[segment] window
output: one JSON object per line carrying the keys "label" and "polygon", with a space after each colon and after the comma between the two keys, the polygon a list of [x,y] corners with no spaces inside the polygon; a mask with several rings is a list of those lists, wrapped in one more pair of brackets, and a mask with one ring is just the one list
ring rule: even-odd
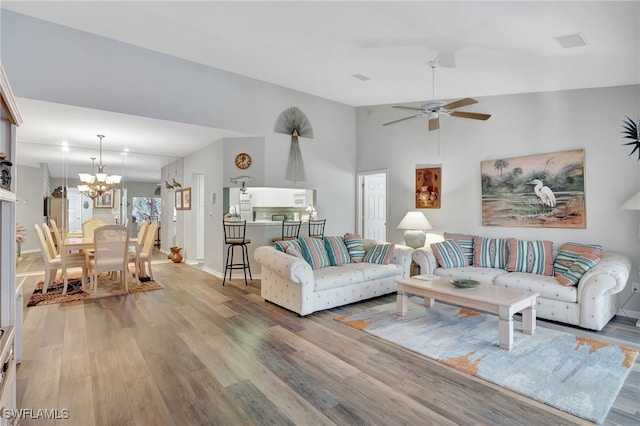
{"label": "window", "polygon": [[133,202],[132,215],[132,221],[135,222],[140,223],[144,221],[157,222],[160,220],[161,210],[161,197],[132,197]]}

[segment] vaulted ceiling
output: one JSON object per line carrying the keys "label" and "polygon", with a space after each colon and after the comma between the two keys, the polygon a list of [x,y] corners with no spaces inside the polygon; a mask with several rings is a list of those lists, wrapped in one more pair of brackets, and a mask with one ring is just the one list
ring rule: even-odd
{"label": "vaulted ceiling", "polygon": [[[286,87],[355,106],[505,94],[636,84],[640,84],[640,1],[414,1],[408,2],[384,1],[280,1],[233,2],[209,1],[120,1],[85,2],[33,1],[2,1],[2,8]],[[441,60],[433,82],[433,70],[427,63],[438,56]],[[566,42],[585,45],[565,47]],[[44,125],[33,121],[24,131],[33,125]]]}

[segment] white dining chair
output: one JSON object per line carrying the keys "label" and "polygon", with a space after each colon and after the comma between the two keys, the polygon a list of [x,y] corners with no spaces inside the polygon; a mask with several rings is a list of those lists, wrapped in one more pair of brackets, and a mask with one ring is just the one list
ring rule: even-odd
{"label": "white dining chair", "polygon": [[120,280],[123,287],[128,293],[128,258],[129,230],[125,227],[121,225],[105,225],[94,230],[94,245],[93,256],[86,254],[86,262],[90,277],[92,291],[97,291],[98,274],[102,272],[120,272]]}
{"label": "white dining chair", "polygon": [[53,257],[61,255],[58,248],[55,243],[55,238],[51,230],[47,224],[43,222],[42,227],[42,232],[45,238],[48,247],[50,252]]}
{"label": "white dining chair", "polygon": [[[49,286],[54,282],[58,269],[62,269],[61,257],[58,255],[53,255],[48,243],[46,242],[44,232],[38,224],[34,225],[38,243],[40,247],[44,262],[45,276],[42,292],[43,294],[47,293]],[[87,274],[87,270],[85,262],[85,256],[81,254],[70,254],[65,255],[65,267],[82,267],[82,283],[86,283]]]}
{"label": "white dining chair", "polygon": [[63,242],[61,234],[56,222],[55,219],[51,218],[49,219],[51,231],[55,238],[55,245],[58,251],[58,253],[60,252],[60,248]]}
{"label": "white dining chair", "polygon": [[[139,251],[137,255],[137,268],[139,272],[147,277],[146,270],[148,267],[148,275],[153,281],[153,274],[151,264],[151,260],[155,239],[159,224],[155,222],[148,225],[143,241],[138,245]],[[145,262],[147,266],[145,269]]]}

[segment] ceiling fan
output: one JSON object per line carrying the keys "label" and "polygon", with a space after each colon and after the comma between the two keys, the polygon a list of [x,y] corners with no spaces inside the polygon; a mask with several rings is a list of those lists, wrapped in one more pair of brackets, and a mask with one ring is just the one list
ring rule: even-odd
{"label": "ceiling fan", "polygon": [[[383,126],[393,124],[425,115],[428,115],[428,131],[435,130],[440,128],[439,117],[442,115],[479,120],[486,120],[492,116],[488,114],[459,111],[452,110],[477,103],[477,100],[470,98],[464,98],[459,100],[448,103],[440,100],[435,100],[429,101],[419,107],[403,106],[400,105],[391,107],[394,108],[415,111],[419,112],[413,115],[389,122],[383,124]],[[433,86],[435,86],[435,69],[439,63],[437,56],[435,60],[429,61],[429,64],[433,70]],[[432,93],[436,93],[433,89]]]}

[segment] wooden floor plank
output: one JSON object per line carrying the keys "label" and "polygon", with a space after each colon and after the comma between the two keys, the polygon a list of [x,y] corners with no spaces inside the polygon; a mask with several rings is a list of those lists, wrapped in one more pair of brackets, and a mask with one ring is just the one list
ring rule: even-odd
{"label": "wooden floor plank", "polygon": [[[492,384],[335,321],[335,317],[396,301],[393,294],[301,317],[260,298],[259,279],[248,286],[236,278],[223,287],[220,279],[189,265],[166,262],[166,255],[159,254],[162,263],[153,264],[155,279],[166,287],[162,290],[55,305],[25,308],[27,302],[41,275],[42,261],[27,255],[18,269],[24,276],[23,361],[17,372],[17,395],[19,408],[70,409],[69,420],[24,419],[20,425],[118,425],[301,424],[309,425],[430,424],[516,425],[584,424],[588,422]],[[636,361],[606,420],[606,425],[640,425],[640,359]],[[599,333],[540,320],[537,325],[640,349],[640,330],[631,319],[616,317]]]}

